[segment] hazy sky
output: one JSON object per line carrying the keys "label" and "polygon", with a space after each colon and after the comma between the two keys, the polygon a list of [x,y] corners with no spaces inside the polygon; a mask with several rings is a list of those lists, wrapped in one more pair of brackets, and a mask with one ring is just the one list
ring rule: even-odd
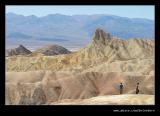
{"label": "hazy sky", "polygon": [[40,5],[21,5],[23,6],[15,5],[7,5],[6,8],[6,13],[11,12],[18,14],[21,14],[26,16],[30,15],[43,16],[50,14],[56,14],[56,13],[68,15],[86,14],[108,14],[120,16],[124,17],[135,18],[145,18],[154,20],[154,6],[152,5],[130,5],[126,6],[120,5],[83,5],[46,5],[38,6]]}

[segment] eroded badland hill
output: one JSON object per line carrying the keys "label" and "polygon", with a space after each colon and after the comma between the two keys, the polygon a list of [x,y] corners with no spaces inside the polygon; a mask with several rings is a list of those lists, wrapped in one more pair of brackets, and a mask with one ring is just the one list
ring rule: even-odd
{"label": "eroded badland hill", "polygon": [[[112,36],[101,29],[97,29],[90,44],[76,52],[67,54],[53,56],[39,55],[30,55],[16,56],[6,57],[6,104],[63,104],[104,104],[108,105],[115,104],[136,104],[136,102],[132,103],[126,101],[134,98],[138,99],[140,104],[154,104],[153,100],[154,90],[154,41],[152,40],[135,39],[123,40]],[[123,99],[119,92],[118,85],[121,81],[124,85],[124,92]],[[135,94],[136,84],[140,83],[139,90],[140,88],[140,95],[134,95],[130,96],[130,94]],[[121,101],[113,102],[115,96]],[[145,102],[143,98],[151,99]],[[100,99],[102,95],[103,99]],[[70,102],[66,103],[66,100]]]}

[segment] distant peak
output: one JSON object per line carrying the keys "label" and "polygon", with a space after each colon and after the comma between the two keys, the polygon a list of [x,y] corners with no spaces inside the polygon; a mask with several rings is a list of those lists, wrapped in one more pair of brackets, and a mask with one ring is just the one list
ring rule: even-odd
{"label": "distant peak", "polygon": [[94,40],[94,42],[99,43],[106,44],[104,43],[108,40],[111,40],[112,37],[111,37],[110,33],[104,32],[101,28],[97,28],[95,32],[93,40]]}
{"label": "distant peak", "polygon": [[23,47],[24,49],[24,46],[20,44],[19,47]]}
{"label": "distant peak", "polygon": [[104,31],[100,28],[97,28],[96,31]]}
{"label": "distant peak", "polygon": [[110,33],[104,31],[100,28],[97,28],[95,32],[96,39],[111,39],[111,37]]}
{"label": "distant peak", "polygon": [[21,50],[29,51],[27,48],[20,44],[17,48],[14,49]]}
{"label": "distant peak", "polygon": [[17,48],[9,49],[6,50],[6,56],[10,56],[19,55],[25,55],[33,53],[32,52],[24,47],[24,46],[20,44]]}

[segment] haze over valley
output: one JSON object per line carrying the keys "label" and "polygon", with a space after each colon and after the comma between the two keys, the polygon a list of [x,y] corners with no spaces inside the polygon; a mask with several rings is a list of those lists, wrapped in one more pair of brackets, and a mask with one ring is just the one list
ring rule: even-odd
{"label": "haze over valley", "polygon": [[45,15],[47,16],[38,17],[34,15],[26,16],[20,15],[13,13],[7,13],[6,16],[6,48],[14,48],[23,43],[24,46],[28,47],[32,51],[46,45],[57,44],[62,46],[70,50],[71,51],[75,51],[85,46],[90,42],[95,30],[98,28],[102,28],[104,31],[108,32],[117,37],[123,39],[140,38],[147,39],[153,39],[154,37],[154,22],[153,20],[138,18],[130,18],[104,14],[82,15],[73,15],[53,14]]}

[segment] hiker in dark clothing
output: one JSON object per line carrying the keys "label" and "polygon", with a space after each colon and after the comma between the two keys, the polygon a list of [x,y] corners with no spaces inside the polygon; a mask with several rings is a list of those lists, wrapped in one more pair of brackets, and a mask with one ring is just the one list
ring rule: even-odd
{"label": "hiker in dark clothing", "polygon": [[139,83],[137,83],[136,92],[137,95],[139,92]]}
{"label": "hiker in dark clothing", "polygon": [[124,93],[123,92],[123,84],[121,82],[119,88],[120,86],[120,94]]}

